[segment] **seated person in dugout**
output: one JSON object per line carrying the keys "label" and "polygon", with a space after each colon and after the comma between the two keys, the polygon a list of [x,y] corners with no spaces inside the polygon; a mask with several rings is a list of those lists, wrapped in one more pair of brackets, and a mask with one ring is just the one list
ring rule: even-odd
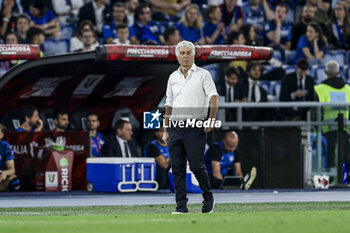
{"label": "seated person in dugout", "polygon": [[169,132],[164,132],[164,128],[159,128],[155,133],[156,139],[152,141],[147,144],[144,150],[144,156],[147,157],[151,157],[155,158],[155,161],[157,165],[156,169],[156,173],[157,175],[156,179],[159,185],[159,189],[167,189],[168,187],[169,182],[168,178],[168,174],[170,167],[170,158],[169,149],[167,143],[168,142],[163,142],[162,138],[164,133],[168,133]]}
{"label": "seated person in dugout", "polygon": [[256,175],[256,169],[254,166],[251,170],[250,174],[248,174],[243,177],[239,155],[236,150],[238,146],[239,140],[239,136],[233,131],[231,131],[226,133],[222,141],[214,143],[205,154],[205,164],[210,178],[210,182],[213,189],[217,189],[220,188],[225,176],[229,176],[233,169],[234,171],[233,175],[240,177],[240,181],[238,185],[240,189],[249,189],[255,179]]}
{"label": "seated person in dugout", "polygon": [[19,191],[20,189],[20,183],[18,179],[15,174],[14,155],[10,145],[6,141],[2,140],[4,133],[5,128],[1,123],[0,125],[0,191]]}

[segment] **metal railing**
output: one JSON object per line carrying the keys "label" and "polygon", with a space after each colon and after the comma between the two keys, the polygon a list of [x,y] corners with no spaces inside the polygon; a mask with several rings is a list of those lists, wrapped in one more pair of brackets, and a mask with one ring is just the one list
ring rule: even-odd
{"label": "metal railing", "polygon": [[[257,103],[239,102],[230,103],[224,102],[223,96],[218,99],[220,101],[217,119],[222,121],[222,128],[238,128],[240,129],[248,127],[252,128],[267,127],[298,127],[307,132],[307,142],[304,160],[304,181],[311,178],[312,174],[326,174],[332,176],[336,176],[336,171],[326,172],[322,170],[322,126],[326,125],[336,127],[339,123],[336,121],[322,121],[322,107],[328,106],[337,107],[342,110],[347,107],[350,107],[350,102],[336,103],[305,102],[261,102]],[[243,121],[243,109],[247,108],[275,108],[279,109],[284,108],[307,108],[307,116],[306,120],[292,121]],[[316,150],[317,156],[317,168],[315,172],[312,172],[312,160],[311,137],[310,135],[313,129],[316,129],[317,135],[316,134],[317,142]],[[236,121],[227,121],[226,116],[225,109],[236,109]],[[314,121],[311,117],[311,110],[315,113]],[[343,125],[350,125],[350,121],[345,120]]]}

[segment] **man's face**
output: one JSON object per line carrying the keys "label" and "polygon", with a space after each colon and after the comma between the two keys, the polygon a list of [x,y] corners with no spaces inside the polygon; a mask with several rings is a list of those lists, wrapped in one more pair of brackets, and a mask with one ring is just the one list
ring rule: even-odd
{"label": "man's face", "polygon": [[117,129],[117,136],[124,140],[130,140],[133,134],[132,129],[132,125],[129,123],[124,123],[124,125],[122,129]]}
{"label": "man's face", "polygon": [[164,128],[161,128],[155,132],[155,137],[156,135],[157,140],[163,142],[162,138],[164,134],[164,133],[167,134],[169,133],[167,132],[168,131],[164,132]]}
{"label": "man's face", "polygon": [[2,140],[4,135],[3,131],[0,129],[0,140]]}
{"label": "man's face", "polygon": [[189,68],[193,65],[194,59],[194,54],[192,53],[192,49],[188,47],[182,47],[179,49],[179,53],[177,57],[178,61],[179,62],[181,67],[188,68]]}
{"label": "man's face", "polygon": [[31,127],[36,127],[38,125],[39,115],[38,111],[36,109],[33,114],[30,118],[26,117],[26,119],[27,119],[30,126]]}
{"label": "man's face", "polygon": [[230,153],[231,153],[236,150],[238,146],[239,140],[237,137],[225,137],[223,140],[223,147],[225,151],[225,152]]}
{"label": "man's face", "polygon": [[88,46],[92,45],[94,41],[94,37],[93,32],[89,31],[85,31],[87,32],[83,32],[82,37],[82,41],[84,45],[84,46]]}
{"label": "man's face", "polygon": [[30,14],[34,17],[39,17],[40,12],[39,9],[36,8],[32,6],[29,7]]}
{"label": "man's face", "polygon": [[175,45],[181,41],[181,37],[179,31],[177,30],[175,30],[174,34],[170,35],[168,40],[169,44]]}
{"label": "man's face", "polygon": [[124,19],[126,15],[125,8],[120,6],[121,7],[117,6],[119,7],[114,7],[113,9],[112,16],[113,14],[113,19],[118,22],[122,22]]}
{"label": "man's face", "polygon": [[29,24],[28,20],[27,20],[23,18],[19,18],[17,21],[17,30],[20,32],[26,32],[29,28]]}
{"label": "man's face", "polygon": [[134,11],[138,5],[138,0],[129,0],[131,1],[126,1],[125,4],[126,8],[130,11]]}
{"label": "man's face", "polygon": [[13,34],[9,34],[6,38],[6,44],[18,44],[18,42],[17,37]]}
{"label": "man's face", "polygon": [[244,35],[241,33],[240,33],[237,40],[234,40],[234,44],[237,45],[245,45],[246,41]]}
{"label": "man's face", "polygon": [[151,9],[148,7],[144,7],[142,10],[142,12],[139,17],[140,19],[141,20],[147,23],[151,21],[152,18],[150,17],[152,16]]}
{"label": "man's face", "polygon": [[128,28],[124,28],[122,29],[118,29],[116,34],[120,41],[126,41],[129,36],[129,30]]}
{"label": "man's face", "polygon": [[305,21],[309,22],[313,20],[315,16],[315,11],[314,7],[306,6],[303,8],[302,15],[302,16],[305,20]]}
{"label": "man's face", "polygon": [[297,68],[297,74],[301,77],[306,77],[307,73],[307,70],[303,70],[299,68]]}
{"label": "man's face", "polygon": [[236,74],[232,74],[229,76],[225,76],[225,79],[227,83],[231,86],[235,86],[237,83],[238,82],[238,78]]}
{"label": "man's face", "polygon": [[87,127],[90,131],[95,130],[97,130],[100,124],[100,123],[96,115],[89,115],[87,118]]}
{"label": "man's face", "polygon": [[250,78],[251,78],[256,81],[258,81],[260,79],[261,73],[261,67],[259,66],[255,66],[251,68],[248,74]]}
{"label": "man's face", "polygon": [[277,17],[281,22],[285,22],[284,21],[287,15],[287,10],[286,8],[281,6],[277,6],[275,12],[275,17]]}
{"label": "man's face", "polygon": [[60,114],[59,113],[58,118],[56,121],[56,127],[59,129],[63,130],[67,130],[67,129],[69,125],[69,118],[68,114]]}

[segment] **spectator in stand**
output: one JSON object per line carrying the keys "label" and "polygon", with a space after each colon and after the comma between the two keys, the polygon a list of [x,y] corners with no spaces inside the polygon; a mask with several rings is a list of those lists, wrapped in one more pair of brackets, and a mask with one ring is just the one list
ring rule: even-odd
{"label": "spectator in stand", "polygon": [[243,23],[246,24],[251,24],[255,27],[257,39],[263,41],[264,35],[263,37],[263,32],[265,21],[269,21],[273,20],[275,16],[273,10],[271,10],[267,2],[267,0],[262,0],[262,3],[260,3],[260,0],[250,0],[248,4],[242,7],[243,15]]}
{"label": "spectator in stand", "polygon": [[[43,46],[45,39],[44,31],[42,29],[35,27],[30,27],[27,32],[27,40],[29,44],[34,44],[39,46],[41,50],[42,52],[43,50]],[[41,51],[41,56],[43,55]]]}
{"label": "spectator in stand", "polygon": [[225,73],[223,82],[218,85],[218,94],[225,97],[225,102],[239,102],[242,98],[242,89],[240,81],[239,83],[240,77],[240,71],[235,67],[230,67],[230,66],[225,69]]}
{"label": "spectator in stand", "polygon": [[159,21],[172,22],[177,22],[179,19],[178,15],[190,4],[191,4],[191,0],[147,0],[150,4],[152,7],[152,12],[154,12],[153,16],[155,20]]}
{"label": "spectator in stand", "polygon": [[1,24],[0,29],[0,37],[2,37],[8,32],[12,32],[16,31],[16,25],[17,17],[21,14],[23,13],[22,8],[19,2],[17,2],[14,0],[2,0],[0,3],[1,4],[0,15],[0,20]]}
{"label": "spectator in stand", "polygon": [[0,126],[0,192],[4,191],[8,191],[7,190],[11,192],[20,190],[20,183],[16,175],[15,169],[14,158],[14,154],[11,148],[10,144],[3,140],[5,128],[1,123]]}
{"label": "spectator in stand", "polygon": [[290,50],[291,46],[292,32],[292,26],[288,23],[285,21],[288,11],[288,5],[284,4],[285,3],[282,3],[278,4],[275,10],[275,19],[271,21],[267,24],[266,23],[265,28],[267,43],[268,47],[272,47],[272,48],[281,52],[283,58],[284,56],[284,51],[286,50]]}
{"label": "spectator in stand", "polygon": [[17,128],[16,131],[23,132],[38,132],[42,131],[43,127],[43,122],[39,117],[39,112],[37,108],[33,106],[28,106],[30,105],[21,107],[20,112],[20,121],[21,125],[20,128]]}
{"label": "spectator in stand", "polygon": [[70,122],[69,121],[69,116],[67,111],[63,109],[59,109],[54,112],[53,119],[54,122],[56,127],[55,126],[55,131],[58,132],[62,132],[67,131]]}
{"label": "spectator in stand", "polygon": [[31,26],[39,28],[43,30],[46,37],[60,37],[60,27],[52,11],[51,10],[47,10],[43,1],[41,0],[34,0],[30,5],[29,11],[25,12],[30,16],[31,20]]}
{"label": "spectator in stand", "polygon": [[[10,32],[5,35],[5,44],[19,44],[19,42],[20,38],[16,32]],[[11,60],[9,61],[2,61],[1,64],[1,68],[4,70],[9,70],[9,69],[19,63],[18,62],[17,60]]]}
{"label": "spectator in stand", "polygon": [[[77,31],[77,35],[70,40],[70,50],[71,52],[76,51],[83,48],[83,43],[81,40],[83,31],[85,30],[89,30],[94,31],[94,27],[90,20],[83,20],[79,25]],[[92,44],[92,50],[94,50],[99,44],[97,40]]]}
{"label": "spectator in stand", "polygon": [[[119,24],[123,24],[127,23],[126,12],[125,6],[122,2],[117,2],[113,5],[112,10],[112,15],[113,21],[108,24],[105,25],[103,30],[103,34],[104,40],[106,44],[114,44],[118,37],[117,34],[117,28]],[[135,35],[133,33],[131,36],[130,33],[135,31],[127,29],[129,38],[129,34],[130,35],[130,39],[133,43],[137,43],[137,39]],[[125,41],[127,40],[123,39],[123,43],[127,42]]]}
{"label": "spectator in stand", "polygon": [[135,13],[135,17],[136,21],[131,30],[133,30],[139,43],[143,44],[147,41],[157,41],[158,44],[164,43],[164,38],[163,38],[160,25],[156,22],[152,20],[152,13],[150,7],[146,4],[141,4],[136,8]]}
{"label": "spectator in stand", "polygon": [[[327,11],[322,8],[323,5],[323,1],[321,0],[306,0],[304,6],[308,6],[315,7],[315,15],[314,20],[319,24],[328,24],[329,22],[329,17],[328,19]],[[297,13],[297,18],[299,18],[301,11],[300,13],[300,9]]]}
{"label": "spectator in stand", "polygon": [[65,24],[71,22],[76,22],[78,15],[79,10],[84,4],[84,0],[64,0],[66,1],[58,0],[51,0],[53,9],[56,14],[57,18],[57,21],[62,24]]}
{"label": "spectator in stand", "polygon": [[[241,30],[237,32],[235,31],[231,31],[228,36],[227,39],[227,44],[232,45],[244,45],[246,44],[246,40],[242,31]],[[246,71],[247,61],[245,60],[233,60],[235,61],[231,61],[229,65],[231,67],[236,67],[239,71],[241,75],[240,77],[242,78],[246,77],[244,75]],[[252,26],[251,29],[252,27],[254,31],[254,29]]]}
{"label": "spectator in stand", "polygon": [[94,157],[100,157],[103,155],[101,154],[102,146],[105,144],[106,140],[103,135],[99,132],[96,131],[99,129],[100,123],[98,115],[95,113],[89,113],[87,116],[87,129],[89,130],[91,138],[91,156]]}
{"label": "spectator in stand", "polygon": [[252,168],[250,174],[247,174],[244,178],[243,176],[239,154],[237,149],[239,142],[239,138],[235,131],[230,131],[232,132],[227,132],[222,140],[211,145],[209,149],[205,155],[205,164],[209,175],[210,181],[212,188],[216,189],[220,188],[221,185],[225,176],[233,174],[241,179],[237,184],[238,188],[248,190],[251,186],[256,177],[257,172],[255,167]]}
{"label": "spectator in stand", "polygon": [[180,33],[182,39],[189,41],[196,44],[201,45],[205,44],[205,40],[203,36],[203,31],[202,18],[201,14],[197,5],[192,4],[188,6],[187,7],[183,16],[180,21],[176,26]]}
{"label": "spectator in stand", "polygon": [[134,12],[137,7],[139,3],[138,0],[125,0],[126,14],[128,25],[130,27],[132,27],[134,25],[135,21],[135,14]]}
{"label": "spectator in stand", "polygon": [[[297,63],[296,72],[289,74],[283,79],[281,87],[280,96],[280,101],[314,101],[314,78],[306,74],[307,73],[309,66],[307,59],[301,58]],[[286,120],[306,120],[306,113],[307,109],[303,108],[285,108],[281,110],[284,114]]]}
{"label": "spectator in stand", "polygon": [[96,39],[96,35],[94,31],[90,30],[83,30],[80,40],[82,41],[83,45],[83,47],[82,48],[75,51],[73,52],[85,52],[94,50],[93,44],[95,43]]}
{"label": "spectator in stand", "polygon": [[[263,67],[259,62],[254,61],[247,64],[247,78],[243,80],[242,85],[242,98],[241,96],[243,102],[251,102],[256,103],[263,102],[267,102],[267,91],[260,85],[259,81],[262,75]],[[251,108],[249,109],[244,109],[243,114],[243,119],[247,121],[265,120],[271,117],[270,110],[267,109]]]}
{"label": "spectator in stand", "polygon": [[294,59],[295,63],[301,58],[307,58],[310,65],[311,64],[319,64],[325,53],[325,47],[326,45],[322,30],[320,26],[316,23],[312,23],[307,26],[307,29],[306,34],[301,37],[300,37],[296,50],[296,54]]}
{"label": "spectator in stand", "polygon": [[229,31],[238,31],[242,25],[243,15],[243,13],[241,7],[237,5],[237,0],[224,0],[224,2],[220,7],[222,14],[222,20]]}
{"label": "spectator in stand", "polygon": [[109,0],[94,0],[81,7],[78,15],[79,19],[78,23],[79,25],[82,21],[87,20],[91,21],[94,26],[94,31],[97,32],[99,37],[102,37],[103,29],[104,25],[110,22],[110,13]]}
{"label": "spectator in stand", "polygon": [[346,50],[350,49],[350,11],[348,11],[344,3],[340,2],[336,3],[335,7],[332,11],[331,18],[331,23],[329,27],[329,36],[328,40],[331,45],[336,49],[346,49]]}
{"label": "spectator in stand", "polygon": [[255,46],[259,46],[263,44],[261,42],[256,40],[256,32],[254,26],[250,24],[243,24],[240,30],[243,34],[246,41],[246,45]]}
{"label": "spectator in stand", "polygon": [[298,42],[301,36],[305,34],[306,32],[307,25],[313,21],[315,17],[315,14],[316,8],[312,6],[304,6],[302,9],[301,15],[300,18],[300,22],[294,25],[292,29],[292,42],[291,49],[294,50],[295,50]]}
{"label": "spectator in stand", "polygon": [[17,19],[17,32],[20,38],[19,43],[26,43],[27,38],[26,35],[27,32],[30,26],[30,21],[31,23],[30,17],[26,14],[21,14]]}
{"label": "spectator in stand", "polygon": [[157,175],[156,179],[159,185],[159,189],[166,189],[168,186],[169,182],[168,178],[168,174],[170,167],[170,158],[169,149],[168,145],[166,141],[164,142],[162,139],[164,133],[168,134],[168,132],[164,132],[164,128],[159,128],[155,133],[156,139],[148,143],[145,147],[144,152],[144,156],[147,157],[151,157],[155,158],[155,161],[157,165],[156,168],[156,175]]}
{"label": "spectator in stand", "polygon": [[132,130],[132,126],[129,121],[122,120],[120,120],[116,122],[115,127],[116,135],[103,145],[102,150],[102,156],[105,157],[122,157],[126,158],[137,157],[141,157],[138,151],[136,143],[132,140],[133,131]]}
{"label": "spectator in stand", "polygon": [[131,43],[129,39],[128,40],[129,36],[130,33],[128,25],[124,23],[121,23],[117,26],[116,31],[117,29],[116,35],[117,33],[117,37],[114,41],[115,44],[120,45],[130,45]]}
{"label": "spectator in stand", "polygon": [[205,23],[203,28],[203,32],[206,44],[213,44],[217,45],[219,44],[223,45],[225,42],[227,34],[227,31],[224,23],[222,21],[221,23],[222,14],[219,6],[217,6],[211,5],[207,7],[206,12],[206,16],[208,20],[209,21]]}
{"label": "spectator in stand", "polygon": [[169,45],[167,46],[176,45],[181,41],[181,37],[179,31],[174,27],[169,27],[167,28],[166,28],[163,34],[164,40],[164,45]]}

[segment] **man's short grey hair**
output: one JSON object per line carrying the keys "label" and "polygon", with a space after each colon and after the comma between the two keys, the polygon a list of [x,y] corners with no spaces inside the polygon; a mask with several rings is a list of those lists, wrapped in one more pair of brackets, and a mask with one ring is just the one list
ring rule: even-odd
{"label": "man's short grey hair", "polygon": [[195,47],[193,43],[192,42],[183,40],[184,41],[179,42],[176,47],[175,52],[177,57],[179,54],[180,47],[181,48],[185,47],[187,48],[191,48],[192,50],[193,57],[195,54]]}
{"label": "man's short grey hair", "polygon": [[334,60],[333,60],[326,62],[325,72],[330,76],[337,76],[340,70],[339,64]]}

